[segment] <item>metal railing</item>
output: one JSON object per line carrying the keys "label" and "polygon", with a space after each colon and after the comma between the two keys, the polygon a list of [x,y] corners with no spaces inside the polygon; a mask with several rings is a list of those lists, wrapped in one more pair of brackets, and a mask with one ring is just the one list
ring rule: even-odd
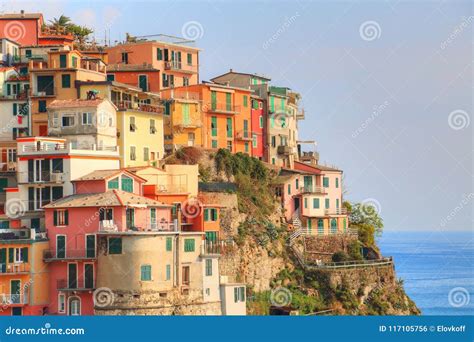
{"label": "metal railing", "polygon": [[72,143],[64,144],[66,143],[60,143],[43,142],[39,143],[24,144],[21,149],[19,153],[44,152],[60,152],[76,150],[79,151],[83,150],[90,151],[111,151],[113,152],[118,151],[118,146],[101,145],[103,146],[93,144],[89,145],[79,145]]}
{"label": "metal railing", "polygon": [[0,265],[0,275],[3,274],[9,274],[26,273],[30,271],[30,264],[28,263],[3,263],[1,264]]}
{"label": "metal railing", "polygon": [[39,171],[41,172],[22,172],[18,173],[18,183],[45,183],[49,182],[54,183],[61,183],[65,181],[65,174],[62,172]]}
{"label": "metal railing", "polygon": [[114,232],[118,231],[118,227],[114,222],[113,220],[101,220],[103,221],[99,221],[99,231],[102,232]]}
{"label": "metal railing", "polygon": [[64,290],[68,291],[81,290],[90,290],[95,288],[95,284],[94,281],[90,284],[85,284],[87,283],[85,279],[83,279],[83,287],[79,287],[79,283],[76,279],[76,281],[70,281],[67,279],[57,279],[56,284],[57,290]]}
{"label": "metal railing", "polygon": [[159,105],[148,104],[135,102],[136,101],[126,100],[114,100],[113,102],[117,107],[120,110],[136,110],[146,112],[159,113],[163,113],[164,109],[163,106]]}
{"label": "metal railing", "polygon": [[277,153],[280,154],[287,155],[291,154],[291,150],[290,146],[286,145],[279,145],[277,148]]}
{"label": "metal railing", "polygon": [[324,269],[350,268],[357,268],[375,266],[388,265],[393,264],[393,257],[386,257],[381,259],[369,260],[358,260],[338,262],[327,262],[313,263],[307,265],[313,267]]}
{"label": "metal railing", "polygon": [[2,306],[3,305],[23,304],[28,304],[28,297],[23,294],[0,294],[0,298]]}
{"label": "metal railing", "polygon": [[204,241],[202,245],[201,246],[201,255],[223,254],[230,251],[233,251],[236,246],[234,242],[234,241],[221,240],[218,240],[214,241]]}
{"label": "metal railing", "polygon": [[347,213],[347,209],[345,208],[334,208],[332,209],[325,209],[325,215],[346,215]]}
{"label": "metal railing", "polygon": [[301,186],[296,190],[300,193],[310,193],[323,194],[327,194],[327,192],[326,188],[318,186],[308,185],[302,185],[304,186]]}
{"label": "metal railing", "polygon": [[236,139],[241,140],[252,140],[252,133],[250,131],[246,130],[244,130],[236,132]]}
{"label": "metal railing", "polygon": [[96,253],[95,249],[89,249],[65,249],[64,251],[52,250],[44,250],[43,255],[43,259],[45,260],[58,259],[62,260],[71,259],[96,259]]}
{"label": "metal railing", "polygon": [[224,113],[234,114],[240,112],[240,106],[230,104],[226,103],[211,103],[207,105],[207,111],[211,112]]}

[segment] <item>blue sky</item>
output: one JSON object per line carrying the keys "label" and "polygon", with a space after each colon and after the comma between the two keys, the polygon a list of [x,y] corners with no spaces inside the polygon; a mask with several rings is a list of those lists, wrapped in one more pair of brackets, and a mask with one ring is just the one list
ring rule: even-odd
{"label": "blue sky", "polygon": [[472,230],[473,179],[472,66],[472,30],[474,20],[470,1],[439,2],[435,1],[324,2],[286,1],[269,2],[183,1],[112,2],[108,1],[56,1],[36,3],[14,1],[2,3],[1,11],[21,10],[43,12],[47,20],[65,13],[77,22],[94,28],[98,39],[102,39],[106,28],[110,29],[112,40],[123,40],[126,31],[134,35],[161,34],[182,35],[183,28],[196,28],[187,34],[198,33],[197,46],[203,49],[201,57],[201,80],[207,80],[230,69],[260,73],[271,77],[274,84],[288,86],[302,94],[307,119],[300,124],[300,139],[316,139],[322,162],[342,168],[345,173],[344,182],[349,200],[374,202],[380,208],[387,230]]}

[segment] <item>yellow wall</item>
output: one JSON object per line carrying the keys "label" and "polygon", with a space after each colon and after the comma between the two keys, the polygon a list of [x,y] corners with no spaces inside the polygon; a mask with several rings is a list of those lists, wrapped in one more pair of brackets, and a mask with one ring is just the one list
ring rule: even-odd
{"label": "yellow wall", "polygon": [[[151,156],[151,152],[155,152],[155,160],[162,159],[164,154],[163,127],[163,115],[161,114],[146,112],[135,110],[128,110],[126,111],[117,111],[117,129],[119,137],[118,142],[121,158],[121,167],[128,167],[150,165],[152,161]],[[135,116],[135,122],[136,128],[135,132],[130,132],[130,118]],[[151,135],[150,128],[150,119],[155,119],[156,132]],[[130,154],[131,146],[135,146],[136,156],[135,160],[130,160]],[[149,161],[144,160],[144,148],[149,147]]]}
{"label": "yellow wall", "polygon": [[[170,135],[172,139],[171,141],[167,141],[167,143],[171,143],[177,148],[183,146],[191,146],[189,139],[188,133],[194,133],[194,146],[203,146],[202,131],[202,122],[201,113],[198,101],[190,101],[176,100],[171,104],[170,125],[165,134]],[[186,105],[189,109],[189,114],[187,121],[184,114]]]}

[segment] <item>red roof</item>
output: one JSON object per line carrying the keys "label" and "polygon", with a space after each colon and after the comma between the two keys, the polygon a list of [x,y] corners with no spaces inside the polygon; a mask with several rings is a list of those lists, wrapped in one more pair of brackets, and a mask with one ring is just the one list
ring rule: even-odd
{"label": "red roof", "polygon": [[104,100],[105,99],[98,98],[97,99],[91,100],[84,99],[64,100],[56,100],[52,102],[48,105],[48,108],[66,108],[87,107],[96,107],[101,104]]}

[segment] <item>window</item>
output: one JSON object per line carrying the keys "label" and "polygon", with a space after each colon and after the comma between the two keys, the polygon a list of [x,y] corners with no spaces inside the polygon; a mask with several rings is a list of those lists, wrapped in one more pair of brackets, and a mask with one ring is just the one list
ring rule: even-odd
{"label": "window", "polygon": [[273,114],[275,111],[275,98],[274,96],[270,96],[270,110]]}
{"label": "window", "polygon": [[59,56],[60,60],[60,68],[66,68],[67,66],[67,55],[63,54],[62,54]]}
{"label": "window", "polygon": [[204,221],[210,221],[214,222],[218,220],[218,212],[216,208],[206,208],[204,211]]}
{"label": "window", "polygon": [[248,97],[249,96],[245,95],[243,97],[243,106],[246,107],[248,106]]}
{"label": "window", "polygon": [[170,115],[171,111],[171,103],[168,101],[167,100],[164,104],[164,115]]}
{"label": "window", "polygon": [[115,75],[113,74],[108,74],[107,77],[107,81],[115,81]]}
{"label": "window", "polygon": [[183,86],[189,86],[189,78],[187,77],[183,77]]}
{"label": "window", "polygon": [[70,115],[64,115],[62,118],[62,127],[70,127],[74,126],[75,118],[74,116]]}
{"label": "window", "polygon": [[291,195],[291,184],[288,184],[287,187],[288,191],[287,189],[288,195]]}
{"label": "window", "polygon": [[336,178],[335,180],[335,184],[336,188],[339,188],[339,178]]}
{"label": "window", "polygon": [[150,119],[150,134],[155,134],[156,132],[155,120],[154,119]]}
{"label": "window", "polygon": [[141,281],[151,281],[151,266],[149,265],[142,265],[141,268]]}
{"label": "window", "polygon": [[69,305],[69,314],[72,316],[76,316],[80,315],[80,310],[81,312],[80,305],[80,299],[78,298],[74,298],[70,300]]}
{"label": "window", "polygon": [[187,63],[190,67],[192,64],[192,55],[193,54],[189,53],[187,55]]}
{"label": "window", "polygon": [[195,240],[193,239],[184,239],[184,252],[194,252],[195,250]]}
{"label": "window", "polygon": [[25,51],[25,55],[28,59],[29,58],[32,56],[32,50],[28,49],[26,50]]}
{"label": "window", "polygon": [[109,237],[108,242],[108,254],[122,254],[122,238],[116,237]]}
{"label": "window", "polygon": [[212,276],[212,259],[206,259],[205,264],[205,275],[208,276]]}
{"label": "window", "polygon": [[118,177],[113,179],[112,179],[108,181],[108,189],[119,189],[119,179]]}
{"label": "window", "polygon": [[329,209],[330,205],[330,199],[325,199],[325,209]]}
{"label": "window", "polygon": [[67,226],[68,224],[68,210],[54,210],[53,216],[54,226]]}
{"label": "window", "polygon": [[128,64],[128,53],[122,53],[121,55],[122,63],[127,64]]}
{"label": "window", "polygon": [[244,144],[244,149],[245,153],[249,153],[249,144],[250,143],[246,142]]}
{"label": "window", "polygon": [[134,146],[130,146],[130,160],[135,161],[136,159],[136,147]]}
{"label": "window", "polygon": [[245,287],[235,287],[234,290],[234,302],[236,303],[241,302],[245,302]]}
{"label": "window", "polygon": [[45,113],[47,112],[47,108],[46,101],[44,100],[39,100],[38,103],[38,111],[41,113]]}
{"label": "window", "polygon": [[263,116],[259,116],[259,128],[263,128]]}
{"label": "window", "polygon": [[232,94],[228,93],[226,93],[226,111],[231,111],[232,109],[231,98],[232,100]]}
{"label": "window", "polygon": [[323,187],[327,187],[325,188],[329,187],[329,178],[327,177],[323,177]]}
{"label": "window", "polygon": [[304,198],[304,208],[307,209],[308,207],[308,199],[306,198]]}
{"label": "window", "polygon": [[217,140],[212,140],[211,143],[212,148],[217,148],[218,147],[218,143]]}
{"label": "window", "polygon": [[276,138],[277,137],[273,136],[271,138],[271,145],[274,149],[276,146]]}
{"label": "window", "polygon": [[166,251],[172,251],[172,239],[171,237],[167,237],[166,240]]}
{"label": "window", "polygon": [[320,207],[320,203],[319,198],[313,198],[313,208],[315,209],[319,209]]}
{"label": "window", "polygon": [[336,208],[339,209],[339,199],[336,199]]}
{"label": "window", "polygon": [[274,157],[272,159],[272,164],[275,165],[276,161]]}
{"label": "window", "polygon": [[215,91],[211,91],[211,110],[216,110],[217,106],[217,93]]}
{"label": "window", "polygon": [[92,113],[82,113],[82,125],[92,125]]}
{"label": "window", "polygon": [[253,148],[257,148],[258,146],[257,134],[252,134],[252,146]]}
{"label": "window", "polygon": [[162,59],[163,61],[163,52],[161,48],[157,48],[157,60],[161,61]]}
{"label": "window", "polygon": [[123,175],[122,178],[121,190],[124,191],[129,192],[133,192],[133,179],[127,176]]}
{"label": "window", "polygon": [[299,179],[296,179],[295,181],[295,185],[296,189],[299,189]]}
{"label": "window", "polygon": [[73,56],[72,59],[72,64],[73,68],[77,68],[77,59],[78,61],[77,57]]}
{"label": "window", "polygon": [[138,77],[138,81],[139,87],[143,90],[141,91],[147,92],[148,90],[148,76],[146,75],[139,75]]}
{"label": "window", "polygon": [[66,236],[62,235],[56,235],[56,258],[65,258],[66,254]]}
{"label": "window", "polygon": [[190,281],[190,267],[188,266],[183,266],[182,271],[182,281],[183,285],[189,285]]}
{"label": "window", "polygon": [[233,150],[233,146],[232,141],[227,141],[227,148],[231,153]]}
{"label": "window", "polygon": [[212,118],[211,116],[211,134],[213,137],[217,136],[217,117],[213,116]]}
{"label": "window", "polygon": [[167,264],[169,265],[166,265],[166,280],[170,280],[171,278],[171,265]]}
{"label": "window", "polygon": [[58,312],[61,313],[65,313],[65,295],[63,294],[59,294],[58,297]]}
{"label": "window", "polygon": [[61,76],[62,84],[62,88],[70,88],[71,86],[71,76],[69,74],[65,74]]}
{"label": "window", "polygon": [[148,147],[144,147],[144,155],[143,159],[144,161],[148,161],[149,159],[149,149]]}
{"label": "window", "polygon": [[136,126],[135,121],[135,117],[130,117],[130,124],[129,128],[130,132],[135,132],[137,127]]}

